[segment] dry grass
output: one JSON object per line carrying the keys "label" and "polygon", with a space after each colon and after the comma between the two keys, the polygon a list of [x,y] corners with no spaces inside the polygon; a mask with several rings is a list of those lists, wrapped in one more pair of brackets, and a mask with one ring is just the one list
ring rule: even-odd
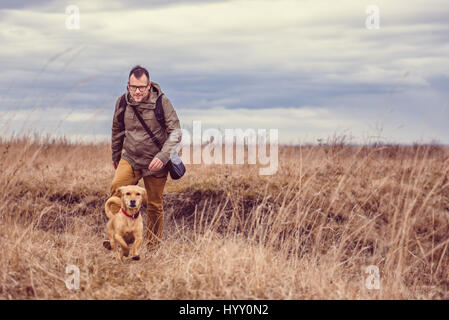
{"label": "dry grass", "polygon": [[[208,165],[189,165],[187,175],[177,182],[169,180],[165,192],[165,224],[163,245],[156,253],[145,252],[140,261],[117,262],[111,253],[102,247],[106,219],[103,208],[114,173],[110,161],[110,146],[106,144],[89,145],[71,144],[63,140],[32,143],[30,139],[23,138],[0,142],[0,235],[2,243],[0,250],[0,297],[6,299],[242,299],[449,299],[449,281],[449,148],[435,145],[396,146],[392,145],[351,146],[340,142],[317,146],[281,147],[279,172],[272,176],[259,176],[257,165],[216,166]],[[81,279],[81,290],[66,289],[66,266],[71,264],[79,266]],[[367,265],[377,265],[380,271],[380,290],[368,290],[365,285]]]}

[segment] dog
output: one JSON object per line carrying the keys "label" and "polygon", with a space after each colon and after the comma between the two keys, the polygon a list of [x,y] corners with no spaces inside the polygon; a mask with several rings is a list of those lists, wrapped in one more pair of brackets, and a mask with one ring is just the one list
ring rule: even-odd
{"label": "dog", "polygon": [[[116,253],[116,258],[123,262],[123,256],[128,257],[130,248],[128,244],[134,242],[131,252],[131,256],[133,260],[139,260],[140,258],[138,254],[143,240],[143,220],[139,213],[142,205],[147,202],[147,193],[145,189],[136,185],[129,185],[118,188],[121,197],[113,196],[109,198],[105,204],[105,211],[106,215],[109,219],[106,226],[106,230],[109,241],[105,241],[104,245],[107,249],[112,250]],[[113,212],[110,207],[114,204],[121,207],[118,212]],[[131,234],[135,241],[125,241]],[[117,242],[122,249],[120,254],[117,249]]]}

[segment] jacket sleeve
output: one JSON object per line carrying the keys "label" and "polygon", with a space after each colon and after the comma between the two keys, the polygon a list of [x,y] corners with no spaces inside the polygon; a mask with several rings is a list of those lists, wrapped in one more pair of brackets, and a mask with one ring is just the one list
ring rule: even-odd
{"label": "jacket sleeve", "polygon": [[175,148],[182,140],[182,133],[179,120],[175,110],[169,99],[164,95],[162,98],[162,104],[164,111],[167,136],[167,138],[162,147],[161,151],[154,156],[160,159],[164,165],[169,161],[171,153]]}
{"label": "jacket sleeve", "polygon": [[119,121],[118,117],[120,113],[124,111],[121,109],[119,113],[119,106],[121,97],[120,96],[116,103],[113,119],[112,128],[112,138],[111,142],[112,156],[112,161],[119,162],[121,158],[121,156],[125,134],[125,129],[123,121]]}

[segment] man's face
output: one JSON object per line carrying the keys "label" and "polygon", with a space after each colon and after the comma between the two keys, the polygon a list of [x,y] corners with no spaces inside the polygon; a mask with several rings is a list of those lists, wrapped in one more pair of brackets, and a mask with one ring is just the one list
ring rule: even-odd
{"label": "man's face", "polygon": [[151,84],[145,74],[143,74],[140,78],[136,78],[134,74],[132,74],[128,82],[128,88],[131,95],[135,102],[141,102],[145,100],[148,94]]}

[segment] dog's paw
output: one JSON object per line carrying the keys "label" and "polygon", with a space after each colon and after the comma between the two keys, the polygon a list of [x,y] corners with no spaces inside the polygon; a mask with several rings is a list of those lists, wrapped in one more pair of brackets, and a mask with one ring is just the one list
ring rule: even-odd
{"label": "dog's paw", "polygon": [[103,245],[106,249],[111,250],[112,248],[110,242],[107,240],[106,239],[103,243]]}
{"label": "dog's paw", "polygon": [[137,261],[140,260],[140,256],[136,255],[138,256],[133,256],[132,259]]}

